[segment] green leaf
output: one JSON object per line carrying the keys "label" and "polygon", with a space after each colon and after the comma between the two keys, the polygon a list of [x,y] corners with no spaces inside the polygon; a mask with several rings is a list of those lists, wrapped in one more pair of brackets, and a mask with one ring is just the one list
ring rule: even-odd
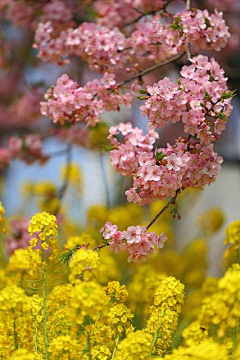
{"label": "green leaf", "polygon": [[158,150],[155,154],[156,160],[159,161],[163,160],[167,155],[165,155],[160,151],[159,153]]}
{"label": "green leaf", "polygon": [[102,151],[107,152],[111,151],[111,150],[115,149],[115,147],[111,145],[107,146],[107,145],[103,147]]}
{"label": "green leaf", "polygon": [[236,96],[236,92],[237,90],[236,89],[232,91],[224,92],[222,95],[222,99],[228,99],[233,97]]}
{"label": "green leaf", "polygon": [[142,100],[146,100],[150,97],[146,95],[144,96],[136,96],[137,99]]}
{"label": "green leaf", "polygon": [[178,16],[175,20],[170,27],[172,30],[178,30],[182,31],[183,29],[183,27],[181,23],[180,22],[180,16]]}
{"label": "green leaf", "polygon": [[218,113],[217,114],[217,118],[219,118],[225,120],[226,120],[226,115],[224,113],[220,112]]}
{"label": "green leaf", "polygon": [[143,89],[138,90],[138,92],[142,94],[150,95],[147,90]]}
{"label": "green leaf", "polygon": [[205,96],[203,97],[207,100],[211,100],[210,94],[206,91],[205,92]]}
{"label": "green leaf", "polygon": [[208,29],[208,27],[211,27],[211,24],[209,19],[205,17],[204,16],[205,23]]}

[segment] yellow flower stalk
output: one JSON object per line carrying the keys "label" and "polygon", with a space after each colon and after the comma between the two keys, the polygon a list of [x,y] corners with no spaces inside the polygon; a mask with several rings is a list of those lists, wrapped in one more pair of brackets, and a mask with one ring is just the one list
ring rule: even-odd
{"label": "yellow flower stalk", "polygon": [[[33,216],[30,222],[28,230],[31,236],[34,235],[40,240],[41,250],[41,260],[42,282],[42,286],[43,308],[43,321],[44,343],[45,359],[49,360],[48,343],[47,314],[47,302],[46,281],[45,258],[45,249],[46,251],[50,245],[54,252],[54,247],[56,243],[56,238],[58,235],[58,226],[56,222],[56,217],[47,213],[48,212],[41,212],[43,213],[38,213]],[[34,247],[36,246],[36,241],[32,240],[31,246]]]}

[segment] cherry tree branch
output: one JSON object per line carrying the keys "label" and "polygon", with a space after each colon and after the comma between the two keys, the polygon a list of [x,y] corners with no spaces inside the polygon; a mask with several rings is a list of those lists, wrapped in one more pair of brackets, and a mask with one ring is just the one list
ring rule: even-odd
{"label": "cherry tree branch", "polygon": [[169,201],[161,210],[147,226],[146,229],[148,230],[154,223],[163,213],[169,206],[175,203],[178,195],[180,191],[180,189],[178,189],[175,194],[174,197],[172,197]]}
{"label": "cherry tree branch", "polygon": [[127,83],[131,82],[132,81],[137,78],[141,77],[155,70],[171,63],[175,62],[180,59],[185,55],[185,52],[178,55],[176,56],[159,64],[157,64],[140,72],[139,73],[134,75],[130,78],[123,81],[117,84],[117,88],[121,87]]}
{"label": "cherry tree branch", "polygon": [[[172,2],[172,0],[168,0],[164,6],[164,7],[158,10],[155,10],[150,12],[142,13],[141,15],[130,22],[127,23],[122,26],[121,28],[123,28],[127,27],[136,23],[144,17],[146,16],[158,14],[156,13],[163,13],[165,12],[166,14],[166,9],[168,5]],[[138,10],[136,9],[135,9],[136,11]]]}
{"label": "cherry tree branch", "polygon": [[188,12],[191,8],[191,0],[186,0],[186,10],[188,10]]}
{"label": "cherry tree branch", "polygon": [[[180,189],[177,189],[176,193],[175,193],[174,197],[172,197],[169,201],[161,210],[147,226],[146,229],[147,231],[154,223],[169,207],[171,205],[175,203],[178,195],[180,193]],[[108,243],[106,243],[99,246],[94,247],[92,250],[94,251],[99,250],[105,247],[111,245]]]}
{"label": "cherry tree branch", "polygon": [[45,154],[43,155],[49,157],[54,157],[61,156],[67,153],[68,149],[67,147],[66,149],[58,150],[54,152]]}
{"label": "cherry tree branch", "polygon": [[105,247],[110,245],[111,244],[107,243],[99,246],[94,247],[92,250],[94,251],[99,250]]}
{"label": "cherry tree branch", "polygon": [[58,214],[60,209],[60,203],[61,201],[64,197],[68,187],[69,183],[70,170],[70,166],[72,159],[72,144],[68,144],[68,146],[66,152],[66,170],[62,186],[60,188],[58,191],[57,197],[59,200],[59,204],[57,208],[55,213]]}

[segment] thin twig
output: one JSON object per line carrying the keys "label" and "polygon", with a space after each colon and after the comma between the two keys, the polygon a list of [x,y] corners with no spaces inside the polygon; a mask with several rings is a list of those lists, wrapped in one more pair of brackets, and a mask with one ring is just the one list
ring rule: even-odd
{"label": "thin twig", "polygon": [[[187,60],[190,61],[191,57],[190,43],[188,43],[188,49],[186,50]],[[186,2],[186,10],[189,11],[190,11],[191,7],[191,0],[185,0]]]}
{"label": "thin twig", "polygon": [[[168,5],[169,5],[172,0],[168,0],[165,5],[161,9],[152,11],[151,12],[141,13],[141,15],[130,22],[127,23],[122,26],[121,28],[123,28],[127,27],[136,23],[144,17],[147,16],[154,15],[158,13],[166,13],[166,9]],[[137,9],[133,9],[136,11],[137,11]]]}
{"label": "thin twig", "polygon": [[45,360],[47,360],[49,359],[48,346],[48,341],[47,322],[47,301],[46,286],[46,282],[45,263],[45,259],[44,250],[42,247],[41,251],[42,255],[42,284],[43,284],[42,288],[43,306],[43,326],[44,340],[44,344]]}
{"label": "thin twig", "polygon": [[186,0],[186,10],[188,10],[188,12],[191,8],[191,0]]}
{"label": "thin twig", "polygon": [[100,151],[99,157],[100,155],[100,164],[102,176],[103,181],[104,185],[105,193],[105,197],[107,206],[109,209],[111,205],[110,200],[110,194],[109,190],[108,181],[106,173],[106,171],[105,167],[103,154]]}
{"label": "thin twig", "polygon": [[57,197],[59,200],[59,204],[55,212],[55,214],[58,214],[60,209],[60,203],[61,201],[64,197],[68,187],[69,183],[69,178],[71,169],[70,166],[72,159],[72,144],[68,144],[68,146],[66,152],[66,170],[65,175],[62,186],[60,188],[58,191]]}
{"label": "thin twig", "polygon": [[128,83],[137,78],[140,78],[145,75],[153,71],[166,65],[174,62],[182,58],[185,54],[185,53],[186,52],[182,53],[181,54],[174,57],[159,64],[157,64],[132,76],[132,77],[121,82],[117,84],[117,88],[121,87],[127,83]]}
{"label": "thin twig", "polygon": [[172,197],[169,201],[162,209],[154,218],[147,226],[146,229],[148,230],[165,210],[172,204],[174,204],[180,191],[180,189],[178,189],[175,194],[174,197]]}
{"label": "thin twig", "polygon": [[[171,204],[174,204],[180,191],[180,189],[177,189],[176,193],[175,193],[174,197],[172,197],[169,201],[161,210],[148,225],[146,228],[147,231],[154,223],[163,213]],[[110,243],[106,243],[99,246],[94,247],[92,250],[95,251],[99,250],[105,247],[110,245]]]}
{"label": "thin twig", "polygon": [[99,250],[105,247],[111,245],[109,243],[105,243],[105,244],[98,246],[94,247],[92,250],[94,251]]}
{"label": "thin twig", "polygon": [[67,153],[68,149],[61,149],[63,150],[59,150],[51,153],[44,154],[44,156],[51,157],[59,156],[63,155]]}

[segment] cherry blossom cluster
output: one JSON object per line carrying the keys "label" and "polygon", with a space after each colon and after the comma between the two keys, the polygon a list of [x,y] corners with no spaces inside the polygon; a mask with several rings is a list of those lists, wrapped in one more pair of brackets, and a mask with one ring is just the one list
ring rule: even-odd
{"label": "cherry blossom cluster", "polygon": [[68,22],[70,27],[71,21],[73,17],[73,10],[74,10],[71,6],[71,1],[52,0],[46,3],[40,1],[30,2],[26,0],[25,1],[13,0],[0,0],[0,8],[1,14],[6,20],[10,20],[14,24],[18,26],[30,27],[35,28],[37,23],[40,21],[51,21],[63,24]]}
{"label": "cherry blossom cluster", "polygon": [[66,23],[72,20],[73,16],[73,9],[69,6],[71,2],[67,1],[55,0],[51,0],[51,1],[44,4],[41,10],[42,14],[40,18],[41,22],[51,21],[55,22]]}
{"label": "cherry blossom cluster", "polygon": [[129,57],[135,55],[133,56],[137,56],[138,61],[142,62],[143,59],[141,59],[144,55],[144,60],[148,59],[149,61],[153,61],[157,63],[164,61],[179,53],[183,52],[185,50],[184,41],[182,34],[178,31],[172,29],[170,24],[167,25],[163,23],[161,15],[156,15],[149,21],[139,22],[136,26],[136,30],[132,32],[131,36],[128,40],[128,46],[131,48]]}
{"label": "cherry blossom cluster", "polygon": [[[6,128],[10,129],[16,126],[19,128],[24,127],[38,119],[40,115],[40,110],[39,103],[41,100],[43,95],[43,91],[39,88],[31,88],[31,92],[23,93],[21,90],[15,95],[10,104],[7,100],[12,96],[14,91],[19,84],[18,84],[16,79],[11,79],[11,77],[3,76],[0,81],[0,87],[2,87],[1,95],[0,112],[0,128],[3,127],[6,131]],[[4,88],[7,81],[8,83],[7,89]],[[7,119],[7,121],[4,120]]]}
{"label": "cherry blossom cluster", "polygon": [[227,118],[230,114],[232,110],[231,101],[233,94],[227,88],[227,80],[224,76],[224,72],[213,58],[210,60],[205,56],[199,55],[191,59],[192,65],[183,67],[180,73],[181,75],[177,85],[171,82],[169,78],[165,78],[152,86],[147,86],[147,92],[146,97],[148,97],[144,105],[140,107],[143,116],[147,115],[149,119],[149,124],[154,127],[163,127],[170,120],[174,123],[182,120],[185,132],[193,136],[197,136],[201,144],[208,145],[219,137],[226,126]]}
{"label": "cherry blossom cluster", "polygon": [[9,225],[9,234],[5,239],[5,243],[8,253],[11,254],[17,249],[23,248],[27,248],[29,246],[29,242],[31,239],[31,237],[28,231],[28,228],[30,224],[30,220],[25,216],[22,217],[22,218],[14,220],[11,221]]}
{"label": "cherry blossom cluster", "polygon": [[136,172],[139,166],[139,162],[143,161],[147,153],[150,158],[152,155],[153,145],[158,137],[158,133],[153,130],[149,129],[147,135],[143,135],[143,130],[138,128],[133,128],[131,123],[121,123],[116,126],[111,127],[109,131],[109,138],[113,146],[113,150],[110,151],[110,159],[111,163],[115,168],[119,172],[124,176],[131,175]]}
{"label": "cherry blossom cluster", "polygon": [[104,110],[111,111],[118,111],[121,104],[125,106],[130,107],[133,99],[130,93],[120,94],[117,88],[114,74],[105,73],[103,77],[100,80],[96,79],[91,82],[87,82],[82,88],[65,74],[58,79],[55,87],[49,89],[45,95],[45,102],[40,102],[42,115],[47,116],[55,123],[59,123],[62,125],[66,122],[74,123],[80,121],[85,121],[90,126],[95,126],[100,120],[99,116],[101,115]]}
{"label": "cherry blossom cluster", "polygon": [[82,127],[79,126],[79,124],[75,124],[77,125],[73,125],[70,127],[60,127],[57,129],[53,129],[52,133],[53,137],[55,135],[58,137],[62,140],[69,143],[69,144],[73,144],[77,146],[83,147],[87,147],[87,145],[89,138],[89,131],[86,126]]}
{"label": "cherry blossom cluster", "polygon": [[28,6],[27,2],[23,1],[11,0],[0,0],[0,7],[1,15],[4,11],[4,19],[12,21],[15,25],[22,26],[29,26],[29,25],[32,21],[34,17],[34,7]]}
{"label": "cherry blossom cluster", "polygon": [[206,10],[203,11],[198,9],[197,11],[190,11],[184,10],[174,16],[175,22],[170,26],[183,33],[186,38],[185,40],[199,49],[203,49],[220,51],[224,47],[226,46],[227,42],[230,37],[229,28],[226,24],[223,18],[223,12],[218,12],[215,8],[214,14],[210,15],[208,11]]}
{"label": "cherry blossom cluster", "polygon": [[76,55],[81,57],[89,63],[91,69],[102,72],[109,71],[113,71],[117,68],[121,68],[126,60],[126,54],[123,50],[127,45],[127,41],[125,37],[118,28],[111,29],[97,24],[85,22],[75,29],[71,28],[61,31],[57,38],[51,36],[55,31],[54,27],[51,21],[43,23],[39,23],[35,35],[35,40],[34,47],[39,49],[38,57],[47,62],[57,63],[60,65],[66,64],[69,60],[65,57],[72,55]]}
{"label": "cherry blossom cluster", "polygon": [[133,177],[133,187],[126,191],[128,201],[142,205],[150,203],[157,199],[163,199],[169,196],[174,196],[177,190],[181,188],[193,187],[200,188],[215,181],[223,159],[214,152],[213,148],[213,144],[207,145],[200,144],[198,139],[193,137],[189,139],[180,138],[173,147],[169,143],[167,148],[154,148],[154,144],[159,135],[154,130],[149,129],[147,135],[143,135],[143,130],[136,128],[133,129],[130,123],[125,124],[121,123],[119,125],[111,128],[109,137],[114,149],[110,151],[110,160],[115,169],[123,175],[128,175]]}
{"label": "cherry blossom cluster", "polygon": [[129,53],[139,57],[139,58],[144,55],[150,60],[156,62],[164,61],[170,57],[183,52],[187,49],[190,44],[197,48],[212,50],[219,50],[225,46],[230,36],[230,34],[221,13],[216,10],[214,14],[210,15],[207,10],[201,11],[202,10],[192,11],[183,10],[181,13],[176,14],[173,18],[173,23],[164,25],[161,15],[156,15],[149,21],[139,22],[136,29],[128,40],[128,46],[133,49]]}
{"label": "cherry blossom cluster", "polygon": [[112,28],[93,23],[84,23],[75,29],[69,28],[60,32],[56,37],[56,30],[51,21],[43,23],[39,23],[35,35],[35,42],[34,47],[39,50],[38,56],[44,61],[55,63],[62,65],[67,63],[69,55],[76,55],[82,57],[89,65],[92,70],[104,73],[105,71],[112,72],[122,68],[129,63],[142,62],[144,57],[144,61],[148,60],[156,62],[164,61],[170,57],[179,53],[183,53],[188,47],[189,43],[198,48],[219,50],[225,46],[230,35],[227,27],[221,13],[216,10],[214,14],[210,15],[207,10],[188,11],[184,9],[182,12],[175,15],[172,23],[167,23],[162,21],[162,15],[156,15],[150,18],[145,19],[137,23],[136,30],[132,32],[130,36],[126,36],[119,28]]}
{"label": "cherry blossom cluster", "polygon": [[22,137],[13,135],[9,137],[7,147],[0,147],[0,170],[4,169],[5,167],[9,165],[10,160],[15,159],[20,159],[24,161],[29,165],[35,161],[39,161],[40,164],[44,164],[48,159],[48,157],[43,155],[42,150],[42,139],[41,135],[37,134],[29,134]]}
{"label": "cherry blossom cluster", "polygon": [[223,160],[213,149],[213,144],[206,146],[201,146],[198,141],[192,139],[188,142],[187,140],[182,139],[173,146],[168,145],[167,149],[163,148],[157,149],[154,157],[146,157],[143,162],[139,163],[138,171],[133,174],[133,187],[126,191],[127,199],[130,202],[140,203],[139,205],[149,204],[157,199],[163,199],[169,196],[173,197],[178,189],[190,187],[202,189],[205,185],[209,185],[215,181],[221,166]]}
{"label": "cherry blossom cluster", "polygon": [[117,225],[112,225],[112,222],[108,222],[100,229],[104,243],[110,245],[110,250],[116,253],[123,249],[129,254],[128,259],[129,262],[143,262],[147,260],[152,254],[156,252],[156,249],[163,248],[164,244],[168,237],[163,233],[159,236],[154,232],[147,232],[146,227],[139,226],[132,226],[128,227],[126,231],[119,231]]}

